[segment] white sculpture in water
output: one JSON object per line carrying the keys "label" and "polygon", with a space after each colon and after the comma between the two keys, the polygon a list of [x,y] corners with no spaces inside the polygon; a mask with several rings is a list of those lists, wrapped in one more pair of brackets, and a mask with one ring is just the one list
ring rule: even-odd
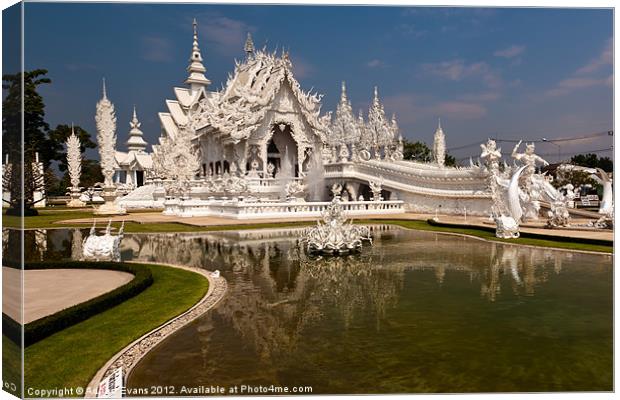
{"label": "white sculpture in water", "polygon": [[73,126],[72,127],[71,134],[68,138],[66,143],[67,151],[67,169],[69,174],[71,186],[69,189],[70,200],[66,203],[68,207],[84,207],[85,203],[79,199],[81,195],[79,184],[80,184],[81,166],[81,157],[80,140],[75,134]]}
{"label": "white sculpture in water", "polygon": [[310,228],[307,232],[305,241],[306,241],[308,251],[312,253],[333,254],[340,254],[347,253],[358,250],[362,247],[363,241],[367,241],[372,242],[369,228],[365,226],[353,225],[351,221],[347,223],[339,196],[335,196],[331,203],[323,213],[322,222],[318,221],[316,227]]}
{"label": "white sculpture in water", "polygon": [[116,237],[111,234],[111,219],[109,221],[104,235],[100,236],[96,235],[96,221],[94,221],[88,237],[84,241],[82,245],[82,254],[84,259],[93,259],[97,261],[102,260],[120,261],[120,244],[123,238],[124,224],[124,220]]}
{"label": "white sculpture in water", "polygon": [[116,188],[114,184],[113,179],[115,164],[115,149],[117,137],[116,132],[116,118],[113,104],[107,97],[105,79],[103,82],[103,96],[96,106],[96,116],[97,138],[101,169],[104,177],[104,183],[102,196],[105,202],[95,210],[94,214],[107,215],[124,214],[125,210],[114,202],[117,197]]}

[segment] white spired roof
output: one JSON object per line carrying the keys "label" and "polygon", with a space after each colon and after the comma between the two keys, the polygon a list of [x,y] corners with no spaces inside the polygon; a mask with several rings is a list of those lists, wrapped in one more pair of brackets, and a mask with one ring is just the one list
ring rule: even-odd
{"label": "white spired roof", "polygon": [[129,133],[129,137],[126,143],[129,151],[142,152],[146,151],[147,143],[143,137],[143,132],[139,129],[141,125],[137,117],[136,109],[134,105],[132,121],[131,119],[130,124],[131,129]]}
{"label": "white spired roof", "polygon": [[320,116],[321,101],[322,95],[314,94],[302,90],[299,83],[294,77],[292,64],[287,53],[283,52],[281,56],[263,51],[250,52],[245,62],[237,62],[234,74],[228,78],[225,86],[221,91],[212,93],[199,101],[197,109],[193,114],[191,120],[193,125],[196,130],[209,126],[213,127],[224,136],[228,136],[235,142],[246,139],[261,125],[275,98],[285,84],[289,87],[304,118],[317,135],[324,140],[329,125],[330,115]]}

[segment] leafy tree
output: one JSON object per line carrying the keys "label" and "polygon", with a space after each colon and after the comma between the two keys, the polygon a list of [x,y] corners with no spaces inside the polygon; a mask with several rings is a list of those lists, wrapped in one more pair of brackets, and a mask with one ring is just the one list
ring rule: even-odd
{"label": "leafy tree", "polygon": [[445,155],[445,166],[447,166],[452,167],[457,166],[456,158],[453,156],[447,153]]}
{"label": "leafy tree", "polygon": [[[42,68],[22,73],[3,75],[3,89],[8,92],[3,102],[3,132],[4,154],[9,154],[9,161],[12,165],[11,172],[3,186],[10,192],[11,198],[8,213],[18,213],[23,203],[25,214],[37,214],[33,207],[38,200],[34,200],[34,191],[42,189],[43,175],[36,168],[32,168],[35,157],[35,153],[39,153],[40,159],[43,163],[44,170],[48,168],[51,161],[49,151],[52,146],[47,135],[50,126],[45,122],[44,102],[42,96],[36,91],[39,85],[51,83],[50,79],[45,76],[48,71]],[[23,170],[24,182],[21,181],[22,169],[20,162],[22,149],[24,158],[24,166]],[[23,144],[21,135],[22,129],[22,88],[24,105],[23,114]]]}
{"label": "leafy tree", "polygon": [[423,142],[419,141],[413,142],[405,139],[403,143],[403,154],[405,160],[412,160],[422,162],[430,162],[432,159],[432,152],[430,148]]}
{"label": "leafy tree", "polygon": [[[403,154],[405,160],[412,160],[422,162],[431,162],[433,158],[432,155],[432,151],[425,143],[420,141],[412,142],[405,139],[403,143]],[[445,166],[456,166],[457,164],[455,157],[450,155],[446,153],[445,158]]]}
{"label": "leafy tree", "polygon": [[572,157],[570,161],[572,165],[573,164],[591,168],[600,168],[607,172],[613,172],[613,161],[608,157],[603,157],[599,158],[596,154],[590,153],[587,154],[579,154]]}

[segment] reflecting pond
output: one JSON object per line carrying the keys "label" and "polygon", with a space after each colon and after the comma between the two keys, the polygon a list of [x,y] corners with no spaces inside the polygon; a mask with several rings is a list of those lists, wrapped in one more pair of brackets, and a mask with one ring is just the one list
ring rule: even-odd
{"label": "reflecting pond", "polygon": [[[126,234],[122,244],[122,259],[167,262],[221,271],[229,283],[229,292],[217,307],[164,341],[144,358],[129,377],[128,387],[220,385],[311,386],[314,394],[375,393],[612,390],[613,281],[611,256],[588,254],[506,245],[457,236],[380,226],[373,228],[374,246],[366,246],[359,255],[334,258],[309,258],[300,244],[300,231],[296,229],[179,234]],[[31,258],[69,258],[80,253],[79,244],[88,230],[28,231]]]}

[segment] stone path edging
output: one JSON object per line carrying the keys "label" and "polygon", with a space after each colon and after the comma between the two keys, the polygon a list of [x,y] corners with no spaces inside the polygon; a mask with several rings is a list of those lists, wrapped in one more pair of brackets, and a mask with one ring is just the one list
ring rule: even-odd
{"label": "stone path edging", "polygon": [[215,278],[211,276],[211,271],[171,264],[153,262],[129,261],[130,263],[151,264],[160,265],[187,270],[201,274],[209,281],[208,291],[202,299],[188,310],[148,332],[125,347],[109,359],[97,372],[89,383],[85,392],[85,397],[95,397],[99,383],[119,367],[123,368],[124,381],[131,371],[145,355],[173,333],[199,317],[219,303],[227,291],[227,281],[222,277]]}

